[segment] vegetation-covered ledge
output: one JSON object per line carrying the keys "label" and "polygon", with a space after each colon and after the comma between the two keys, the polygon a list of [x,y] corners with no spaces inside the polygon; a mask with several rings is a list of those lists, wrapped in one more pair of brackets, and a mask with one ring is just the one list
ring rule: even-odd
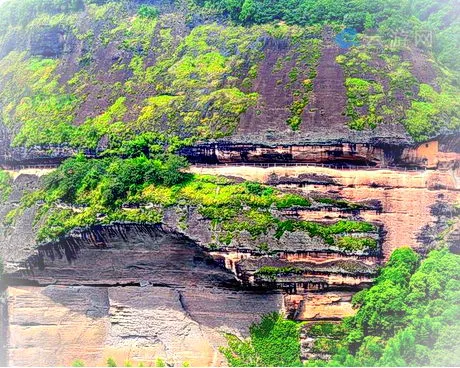
{"label": "vegetation-covered ledge", "polygon": [[[283,209],[302,208],[325,205],[320,201],[293,193],[284,193],[272,187],[250,182],[238,182],[228,178],[184,173],[187,162],[181,157],[171,154],[158,154],[149,158],[143,155],[131,158],[108,157],[101,159],[90,159],[80,156],[67,160],[55,171],[44,178],[43,188],[24,196],[20,206],[11,211],[4,221],[13,222],[27,206],[38,205],[35,223],[38,228],[37,241],[42,242],[55,240],[75,228],[83,228],[93,225],[120,222],[158,224],[163,223],[165,214],[172,211],[178,216],[177,229],[188,235],[189,218],[191,213],[205,222],[207,231],[211,233],[211,240],[201,245],[214,249],[230,246],[234,238],[245,232],[262,253],[274,250],[260,239],[268,236],[276,242],[286,233],[299,232],[315,239],[323,249],[332,248],[344,251],[376,250],[378,246],[378,230],[376,226],[367,222],[341,220],[334,223],[320,223],[280,218]],[[350,208],[355,208],[356,204],[349,204]]]}

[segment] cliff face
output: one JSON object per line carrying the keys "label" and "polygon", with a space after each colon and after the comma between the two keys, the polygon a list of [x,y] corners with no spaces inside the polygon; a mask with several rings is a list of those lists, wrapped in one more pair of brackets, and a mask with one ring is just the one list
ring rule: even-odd
{"label": "cliff face", "polygon": [[261,314],[282,309],[282,295],[275,291],[254,291],[241,289],[233,274],[221,267],[194,244],[182,237],[169,235],[156,228],[124,225],[91,231],[83,238],[71,238],[60,243],[41,247],[37,255],[30,258],[26,269],[8,274],[5,281],[10,285],[5,292],[8,311],[6,323],[8,331],[7,360],[10,365],[41,365],[45,366],[68,365],[74,360],[83,359],[87,365],[102,365],[109,356],[121,362],[125,361],[151,363],[157,358],[179,365],[187,361],[195,366],[220,365],[223,360],[217,348],[226,343],[222,333],[228,332],[245,335],[249,326]]}
{"label": "cliff face", "polygon": [[[241,177],[245,179],[278,185],[283,188],[295,188],[306,193],[316,192],[339,197],[358,203],[378,202],[380,206],[380,211],[360,211],[359,218],[381,223],[385,232],[382,248],[384,256],[388,257],[395,248],[401,246],[409,246],[416,249],[422,249],[426,246],[420,236],[425,226],[437,222],[437,216],[433,214],[432,207],[439,202],[453,204],[459,201],[458,171],[454,170],[432,171],[397,171],[372,169],[368,170],[340,170],[318,167],[280,167],[261,168],[248,166],[230,167],[222,167],[206,167],[194,168],[192,172],[208,173]],[[298,214],[302,219],[315,220],[322,218],[352,218],[352,214],[302,211]]]}
{"label": "cliff face", "polygon": [[[223,252],[207,254],[185,237],[168,233],[157,227],[126,224],[99,228],[77,233],[57,243],[43,245],[23,263],[23,269],[5,274],[7,313],[3,321],[3,328],[7,330],[6,359],[10,365],[67,365],[78,358],[92,365],[101,365],[109,355],[119,361],[150,362],[159,357],[177,365],[187,361],[194,365],[224,365],[218,349],[225,344],[224,331],[246,336],[249,327],[261,314],[279,310],[298,320],[336,319],[353,313],[350,302],[352,293],[347,288],[355,288],[370,281],[375,272],[373,265],[351,260],[324,262],[291,262],[261,257],[243,260],[235,258],[238,279],[223,261]],[[302,275],[257,280],[253,279],[257,264],[274,266],[293,265],[304,270]],[[333,291],[320,292],[329,288]]]}
{"label": "cliff face", "polygon": [[[343,251],[301,231],[287,232],[278,238],[269,232],[257,239],[243,232],[236,234],[228,246],[217,250],[212,247],[213,239],[219,235],[219,227],[212,224],[190,205],[167,209],[162,225],[116,224],[75,231],[60,241],[35,248],[33,217],[25,212],[15,227],[5,228],[1,254],[6,266],[5,310],[2,329],[6,342],[4,354],[10,365],[63,365],[82,358],[86,364],[101,365],[110,356],[121,362],[126,361],[150,363],[159,357],[177,365],[187,361],[194,365],[225,365],[217,348],[225,344],[224,331],[245,336],[251,323],[257,320],[261,314],[277,310],[299,321],[338,320],[355,312],[350,303],[354,293],[372,282],[378,266],[397,247],[407,245],[424,252],[434,243],[429,227],[443,229],[449,217],[447,205],[458,202],[458,180],[453,171],[336,170],[317,167],[275,167],[267,168],[222,166],[217,168],[191,167],[194,172],[224,175],[269,183],[281,189],[350,200],[363,205],[360,210],[329,209],[317,208],[280,213],[281,218],[293,218],[325,223],[340,219],[367,220],[379,226],[379,230],[365,235],[379,239],[379,249]],[[13,193],[2,207],[4,213],[18,205],[20,192],[38,186],[39,177],[17,173]],[[452,229],[447,240],[454,243],[458,232]],[[303,340],[305,356],[308,356],[308,336]]]}
{"label": "cliff face", "polygon": [[[448,129],[448,122],[455,122],[456,110],[445,112],[447,118],[433,118],[433,130],[420,132],[405,111],[411,109],[412,103],[426,99],[419,89],[422,84],[435,89],[429,99],[435,110],[439,108],[436,101],[456,95],[435,95],[440,88],[436,81],[442,74],[425,53],[414,45],[395,47],[373,37],[363,36],[361,44],[351,48],[343,47],[337,40],[337,31],[329,27],[306,27],[265,25],[248,28],[234,25],[221,18],[192,9],[183,1],[154,1],[143,4],[155,7],[155,15],[145,16],[139,11],[142,1],[105,2],[101,4],[80,4],[76,9],[49,9],[31,10],[23,19],[3,21],[0,42],[0,101],[5,111],[0,121],[1,156],[3,162],[36,161],[40,159],[55,162],[79,150],[92,155],[107,148],[117,148],[121,138],[126,141],[148,132],[163,133],[189,144],[210,140],[265,147],[282,146],[311,146],[314,152],[322,151],[317,146],[329,146],[328,151],[338,151],[341,144],[357,144],[359,162],[383,163],[382,145],[397,151],[411,146],[415,140],[421,141],[444,134],[446,140],[456,139],[455,128]],[[364,145],[376,148],[363,162]]]}
{"label": "cliff face", "polygon": [[[67,365],[79,358],[87,364],[102,365],[109,356],[117,360],[149,363],[159,357],[178,366],[187,361],[196,366],[225,364],[218,350],[225,343],[224,332],[245,336],[248,332],[248,327],[264,313],[280,311],[298,320],[337,319],[353,313],[350,302],[353,292],[367,285],[374,276],[380,250],[344,252],[327,245],[320,239],[299,231],[277,238],[269,232],[264,239],[272,250],[269,255],[260,246],[260,242],[242,231],[227,247],[217,251],[212,249],[211,241],[218,230],[192,207],[188,208],[176,207],[167,211],[162,225],[118,224],[74,231],[60,241],[35,247],[35,231],[34,216],[25,212],[11,225],[5,226],[4,243],[0,249],[5,265],[4,283],[6,287],[3,307],[5,311],[2,323],[5,362],[12,365]],[[4,222],[9,211],[20,206],[19,193],[38,187],[40,179],[35,175],[15,173],[12,196],[3,205]],[[259,271],[265,267],[283,271],[272,276]],[[379,232],[372,234],[379,239]]]}
{"label": "cliff face", "polygon": [[[437,234],[445,232],[447,243],[458,249],[458,225],[450,226],[452,203],[458,203],[460,150],[457,89],[428,53],[414,45],[393,45],[378,35],[363,34],[352,47],[342,45],[337,38],[341,28],[333,26],[293,26],[286,23],[242,26],[181,0],[118,1],[64,2],[48,9],[33,9],[6,20],[0,16],[0,167],[33,166],[15,173],[11,196],[0,206],[0,255],[5,264],[4,293],[1,311],[2,359],[11,365],[67,365],[79,358],[89,365],[103,365],[107,358],[149,364],[160,358],[173,365],[214,366],[225,365],[218,348],[225,344],[224,332],[247,336],[249,325],[266,312],[278,311],[298,321],[338,320],[355,312],[350,301],[355,292],[371,284],[380,266],[395,248],[407,245],[425,253],[436,241]],[[20,201],[24,194],[40,187],[44,166],[56,166],[63,160],[78,153],[97,158],[104,152],[126,157],[129,144],[168,148],[183,147],[177,152],[196,164],[191,172],[217,174],[271,184],[283,192],[305,194],[314,205],[280,210],[276,205],[251,209],[251,222],[263,229],[254,233],[214,221],[186,200],[161,209],[161,224],[115,223],[74,230],[58,242],[36,245],[36,237],[44,202],[28,208]],[[340,220],[369,225],[361,231],[342,229],[325,237],[326,228]],[[435,169],[427,171],[377,170],[393,166]],[[77,214],[80,209],[56,202],[55,206]],[[265,168],[230,165],[241,164],[287,165]],[[303,336],[304,354],[308,356],[310,337]],[[269,226],[259,215],[271,215]],[[368,170],[345,169],[364,165]],[[119,212],[130,211],[128,203]],[[341,169],[324,168],[324,163]],[[247,220],[236,216],[232,221]]]}
{"label": "cliff face", "polygon": [[200,164],[245,163],[276,163],[297,164],[302,163],[325,164],[338,167],[357,166],[386,167],[391,166],[433,168],[456,168],[460,158],[458,137],[455,145],[447,145],[435,140],[410,147],[406,147],[395,142],[388,144],[383,140],[375,139],[373,143],[369,144],[335,143],[331,141],[327,144],[294,145],[290,144],[280,145],[273,145],[247,144],[226,142],[202,144],[182,149],[181,153],[192,162]]}

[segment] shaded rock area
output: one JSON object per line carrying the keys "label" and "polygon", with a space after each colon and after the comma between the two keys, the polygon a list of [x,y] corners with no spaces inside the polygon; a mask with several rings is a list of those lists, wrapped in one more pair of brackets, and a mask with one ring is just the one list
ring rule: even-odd
{"label": "shaded rock area", "polygon": [[56,27],[49,27],[47,28],[43,28],[42,31],[31,35],[30,44],[30,49],[31,55],[36,56],[47,58],[54,58],[59,57],[62,55],[64,48],[64,43],[65,31]]}
{"label": "shaded rock area", "polygon": [[[6,275],[7,321],[8,339],[6,346],[6,358],[9,365],[43,366],[68,365],[75,359],[82,359],[88,365],[102,365],[109,356],[121,361],[152,363],[158,356],[178,366],[187,361],[195,366],[220,365],[224,362],[217,348],[226,343],[222,333],[230,332],[245,336],[249,326],[262,314],[281,309],[282,295],[275,291],[243,290],[232,273],[220,266],[193,243],[184,238],[166,234],[155,228],[125,225],[121,228],[109,227],[96,230],[80,238],[70,238],[59,243],[41,247],[27,264],[27,268]],[[97,236],[105,242],[96,241]]]}
{"label": "shaded rock area", "polygon": [[25,209],[21,216],[11,223],[6,220],[9,214],[20,206],[21,199],[24,194],[39,188],[41,179],[37,175],[22,174],[16,177],[12,186],[12,191],[7,201],[0,205],[0,241],[1,245],[0,250],[0,256],[3,261],[5,270],[10,271],[16,270],[22,263],[26,259],[36,250],[36,246],[34,224],[34,220],[37,208],[35,206]]}
{"label": "shaded rock area", "polygon": [[307,145],[268,146],[248,144],[236,144],[229,142],[227,143],[205,144],[183,149],[182,154],[186,156],[191,162],[200,163],[240,163],[238,162],[269,163],[295,163],[307,162],[314,163],[336,163],[374,166],[388,164],[393,161],[386,160],[385,151],[368,144],[353,144]]}
{"label": "shaded rock area", "polygon": [[307,143],[294,144],[289,142],[272,144],[256,143],[246,143],[235,141],[227,141],[204,143],[181,149],[179,153],[188,158],[190,162],[198,164],[264,163],[269,164],[299,164],[303,163],[326,164],[341,167],[363,166],[372,167],[391,167],[452,168],[457,167],[460,160],[460,155],[457,151],[460,145],[457,138],[449,137],[444,137],[439,140],[435,140],[416,145],[408,145],[394,141],[390,142],[380,138],[369,141],[359,140],[352,141],[340,139],[332,139],[326,142],[318,141]]}

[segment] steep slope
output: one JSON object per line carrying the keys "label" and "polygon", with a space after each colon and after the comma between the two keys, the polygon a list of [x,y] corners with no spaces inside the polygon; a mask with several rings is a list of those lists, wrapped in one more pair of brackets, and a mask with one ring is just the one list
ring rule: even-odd
{"label": "steep slope", "polygon": [[[1,121],[3,160],[69,156],[76,150],[95,153],[107,148],[118,150],[123,142],[144,135],[164,145],[192,145],[198,141],[218,139],[232,142],[265,145],[329,145],[351,143],[396,147],[458,131],[458,92],[454,86],[454,76],[432,61],[429,52],[419,44],[401,44],[377,35],[363,35],[350,45],[342,42],[343,32],[339,26],[269,24],[257,25],[235,25],[221,16],[181,1],[75,2],[71,5],[33,1],[13,14],[14,1],[5,4],[0,26],[0,76],[2,116]],[[446,150],[458,150],[458,139],[454,140]]]}
{"label": "steep slope", "polygon": [[[436,1],[432,7],[423,1],[305,0],[8,0],[0,6],[0,166],[8,171],[0,170],[0,255],[3,260],[0,313],[0,357],[6,364],[59,366],[80,358],[90,365],[103,365],[108,357],[152,365],[157,356],[177,366],[187,362],[197,366],[226,364],[218,347],[225,344],[224,332],[247,336],[249,326],[262,313],[278,311],[296,322],[337,321],[355,313],[351,296],[371,284],[392,251],[406,244],[424,255],[442,239],[455,251],[458,238],[458,180],[460,156],[458,68],[456,41],[447,41],[459,26],[453,1]],[[303,329],[304,347],[313,341]],[[423,36],[428,29],[433,32],[433,42]]]}

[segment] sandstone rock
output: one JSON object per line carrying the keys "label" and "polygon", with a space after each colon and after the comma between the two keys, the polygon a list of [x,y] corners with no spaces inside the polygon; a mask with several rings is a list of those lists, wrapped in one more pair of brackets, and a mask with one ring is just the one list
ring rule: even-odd
{"label": "sandstone rock", "polygon": [[[385,231],[382,248],[386,259],[396,247],[407,246],[423,250],[423,244],[418,240],[418,235],[425,225],[433,223],[437,218],[431,214],[431,206],[439,200],[448,203],[455,203],[459,201],[458,191],[460,181],[456,170],[435,170],[415,171],[374,169],[364,170],[338,170],[327,168],[307,166],[289,167],[274,167],[266,168],[243,166],[234,167],[221,166],[219,167],[196,167],[191,169],[192,172],[207,174],[238,176],[247,180],[262,182],[273,181],[274,175],[281,177],[297,178],[301,175],[325,175],[334,179],[335,183],[326,185],[320,183],[304,184],[295,182],[290,186],[300,188],[304,193],[319,192],[329,195],[332,193],[337,196],[356,203],[372,201],[378,201],[381,205],[381,211],[362,211],[358,216],[363,220],[382,224]],[[307,220],[318,217],[322,214],[309,211],[300,212],[301,217]],[[338,216],[352,218],[353,214],[340,213]],[[282,188],[287,188],[284,182]],[[327,216],[334,216],[331,212]]]}
{"label": "sandstone rock", "polygon": [[[103,365],[108,357],[114,357],[120,364],[127,360],[151,364],[157,357],[179,366],[186,361],[195,366],[221,365],[225,363],[217,348],[225,344],[224,331],[246,336],[250,324],[254,322],[264,313],[281,310],[282,296],[280,292],[242,290],[231,272],[222,268],[194,244],[155,229],[148,231],[141,226],[124,226],[108,228],[71,242],[40,247],[36,256],[30,259],[29,269],[9,273],[5,279],[11,286],[34,282],[39,286],[12,286],[7,289],[8,321],[8,340],[6,344],[7,361],[10,365],[43,366],[69,365],[73,360],[81,359],[88,365]],[[105,242],[103,248],[97,246],[102,238]]]}

